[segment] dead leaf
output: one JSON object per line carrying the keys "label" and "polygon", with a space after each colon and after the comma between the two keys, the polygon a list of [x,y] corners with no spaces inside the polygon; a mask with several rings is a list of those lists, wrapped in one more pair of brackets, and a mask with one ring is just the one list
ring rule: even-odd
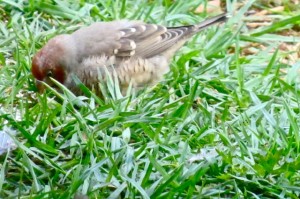
{"label": "dead leaf", "polygon": [[284,6],[277,6],[279,7],[275,7],[267,10],[263,10],[259,12],[257,12],[253,15],[256,16],[263,16],[268,14],[277,13],[275,12],[280,12],[284,11]]}
{"label": "dead leaf", "polygon": [[204,4],[199,5],[199,6],[195,11],[195,13],[201,13],[205,12],[210,13],[219,12],[223,9],[221,9],[221,4],[220,0],[211,0],[213,1],[208,1],[206,5]]}

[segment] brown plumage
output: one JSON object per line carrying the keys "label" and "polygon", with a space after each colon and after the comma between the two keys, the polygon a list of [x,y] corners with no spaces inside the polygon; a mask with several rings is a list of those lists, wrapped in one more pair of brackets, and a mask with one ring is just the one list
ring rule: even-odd
{"label": "brown plumage", "polygon": [[51,85],[53,85],[49,77],[51,77],[63,84],[76,94],[80,94],[80,91],[74,82],[73,75],[77,76],[88,88],[95,89],[97,93],[101,94],[98,83],[106,78],[105,67],[111,73],[115,70],[122,90],[124,93],[131,82],[135,89],[156,83],[162,79],[164,74],[169,71],[169,61],[176,51],[191,37],[198,32],[216,23],[225,21],[227,18],[225,13],[219,15],[206,20],[197,25],[174,27],[167,28],[160,25],[150,24],[146,24],[140,21],[127,21],[127,20],[108,22],[98,22],[86,27],[80,29],[71,34],[67,34],[59,35],[51,39],[34,57],[32,63],[32,72],[38,83],[43,81]]}

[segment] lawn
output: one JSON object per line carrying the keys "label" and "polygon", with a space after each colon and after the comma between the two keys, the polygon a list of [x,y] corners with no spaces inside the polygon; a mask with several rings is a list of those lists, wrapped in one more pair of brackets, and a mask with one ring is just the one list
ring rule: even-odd
{"label": "lawn", "polygon": [[222,1],[222,8],[227,10],[233,16],[224,24],[212,26],[191,39],[172,59],[171,70],[161,83],[138,92],[129,92],[123,97],[114,81],[109,81],[103,86],[105,98],[100,98],[84,88],[86,96],[75,96],[64,87],[62,94],[49,87],[45,93],[38,93],[30,70],[32,57],[48,40],[56,35],[70,32],[96,21],[109,21],[117,19],[136,19],[168,26],[176,26],[194,24],[219,13],[209,12],[194,12],[199,5],[207,5],[206,0],[164,0],[160,1],[100,0],[61,1],[55,0],[1,0],[0,5],[0,132],[11,137],[14,146],[0,156],[0,198],[72,198],[76,196],[94,198],[300,198],[300,91],[300,58],[300,7],[296,1]]}

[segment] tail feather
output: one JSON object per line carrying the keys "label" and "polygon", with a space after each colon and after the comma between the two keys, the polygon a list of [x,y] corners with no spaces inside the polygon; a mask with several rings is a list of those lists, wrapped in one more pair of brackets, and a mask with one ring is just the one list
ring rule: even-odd
{"label": "tail feather", "polygon": [[169,58],[181,47],[182,47],[187,40],[195,34],[208,27],[216,23],[223,22],[227,20],[227,13],[224,13],[208,19],[207,19],[200,23],[196,25],[192,25],[175,27],[168,27],[166,32],[160,35],[160,40],[161,41],[152,43],[148,42],[148,46],[143,45],[143,50],[139,52],[138,56],[147,57],[152,57],[155,55],[161,54],[162,53]]}
{"label": "tail feather", "polygon": [[225,22],[229,17],[228,13],[222,13],[222,14],[209,18],[203,21],[198,24],[194,25],[181,26],[177,27],[170,27],[166,28],[170,31],[175,30],[182,30],[183,32],[184,33],[180,36],[183,38],[188,37],[197,33],[204,29],[205,29],[212,25],[216,23]]}
{"label": "tail feather", "polygon": [[196,29],[197,32],[202,30],[216,23],[225,22],[228,18],[228,14],[226,13],[222,13],[222,14],[209,18],[202,22],[197,25],[195,25]]}

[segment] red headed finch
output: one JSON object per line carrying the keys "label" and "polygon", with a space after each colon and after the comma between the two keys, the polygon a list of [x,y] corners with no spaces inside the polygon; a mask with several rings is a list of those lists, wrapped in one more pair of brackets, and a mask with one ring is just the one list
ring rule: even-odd
{"label": "red headed finch", "polygon": [[70,34],[59,35],[49,40],[47,44],[35,55],[32,61],[32,72],[38,84],[43,81],[53,86],[50,76],[55,79],[75,93],[79,94],[80,90],[74,81],[73,75],[77,76],[79,80],[89,88],[94,89],[97,93],[101,94],[99,82],[106,78],[106,69],[113,75],[112,71],[115,70],[122,92],[126,91],[130,83],[136,88],[154,84],[161,80],[164,74],[169,71],[169,63],[171,58],[178,49],[183,46],[186,41],[195,34],[204,29],[216,23],[226,21],[226,12],[217,16],[208,19],[196,25],[183,26],[179,27],[166,27],[159,25],[151,24],[147,24],[140,21],[127,21],[127,20],[108,22],[98,22],[86,27],[84,27]]}

